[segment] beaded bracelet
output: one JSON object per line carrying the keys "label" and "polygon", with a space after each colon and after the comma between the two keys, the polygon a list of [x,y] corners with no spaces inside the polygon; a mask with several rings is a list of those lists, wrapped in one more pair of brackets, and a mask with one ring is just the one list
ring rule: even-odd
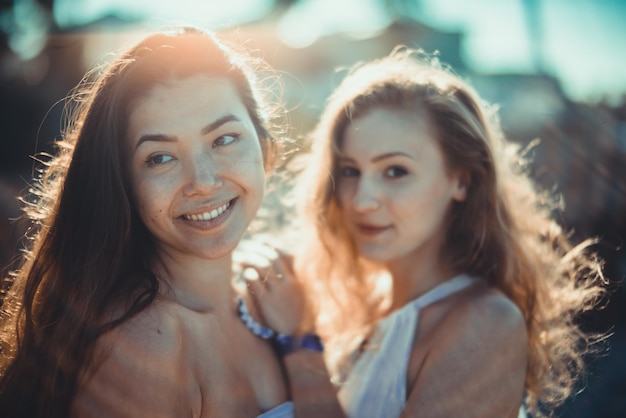
{"label": "beaded bracelet", "polygon": [[258,323],[250,314],[248,309],[242,297],[238,297],[238,315],[241,320],[249,331],[250,331],[255,335],[263,339],[270,339],[275,337],[279,334],[275,331]]}
{"label": "beaded bracelet", "polygon": [[322,353],[324,349],[321,339],[316,334],[305,334],[299,337],[295,337],[277,332],[260,324],[250,315],[249,311],[242,298],[238,298],[238,315],[241,320],[248,330],[258,337],[264,339],[272,339],[277,352],[281,358],[299,349],[303,349]]}
{"label": "beaded bracelet", "polygon": [[276,349],[280,357],[284,357],[293,352],[299,349],[303,349],[316,352],[323,353],[324,351],[324,347],[320,337],[314,334],[305,334],[299,337],[290,336],[288,335],[280,334],[274,340]]}

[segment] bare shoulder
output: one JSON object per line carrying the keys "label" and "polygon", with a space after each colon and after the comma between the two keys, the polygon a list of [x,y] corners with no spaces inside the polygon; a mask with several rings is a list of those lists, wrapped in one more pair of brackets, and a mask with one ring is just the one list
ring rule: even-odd
{"label": "bare shoulder", "polygon": [[184,355],[182,332],[182,325],[174,310],[159,304],[154,304],[134,317],[100,337],[96,343],[92,368],[86,371],[80,383],[73,407],[73,415],[82,417],[117,416],[148,416],[161,417],[188,416],[192,406],[190,395],[194,391],[190,387],[192,381],[183,361]]}
{"label": "bare shoulder", "polygon": [[461,296],[451,309],[442,324],[443,327],[454,331],[459,337],[474,338],[479,337],[496,345],[499,340],[503,345],[508,342],[516,344],[524,342],[527,338],[525,321],[522,312],[512,301],[499,291],[483,286],[477,286]]}
{"label": "bare shoulder", "polygon": [[108,346],[113,349],[121,347],[119,343],[123,341],[131,343],[131,346],[152,356],[168,356],[180,349],[180,334],[182,334],[182,321],[175,305],[170,303],[163,303],[157,301],[138,314],[103,336],[98,343],[103,347]]}
{"label": "bare shoulder", "polygon": [[415,345],[411,360],[415,366],[409,379],[409,399],[406,416],[419,412],[424,417],[474,416],[489,417],[502,417],[517,416],[523,393],[527,360],[527,336],[524,318],[517,306],[500,292],[477,285],[444,301],[444,305],[439,306],[440,316],[431,326],[431,332]]}
{"label": "bare shoulder", "polygon": [[169,359],[168,364],[178,357],[182,348],[181,344],[182,340],[181,336],[183,332],[182,322],[175,308],[166,304],[155,302],[138,314],[101,336],[96,343],[96,363],[101,362],[98,368],[116,366],[124,366],[132,370],[142,367],[149,368],[153,363]]}
{"label": "bare shoulder", "polygon": [[501,292],[484,286],[476,286],[461,294],[452,303],[451,307],[438,326],[432,342],[434,350],[446,347],[462,356],[468,361],[480,362],[525,363],[527,354],[527,331],[523,314],[517,306]]}

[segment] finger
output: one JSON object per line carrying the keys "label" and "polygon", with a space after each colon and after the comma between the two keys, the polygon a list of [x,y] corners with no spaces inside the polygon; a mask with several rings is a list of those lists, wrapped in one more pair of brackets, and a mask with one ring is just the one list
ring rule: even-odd
{"label": "finger", "polygon": [[284,250],[278,248],[274,248],[274,250],[277,254],[276,260],[280,260],[282,268],[292,273],[293,273],[294,257],[291,253],[289,253]]}
{"label": "finger", "polygon": [[[251,293],[255,298],[259,296],[266,292],[266,285],[262,281],[257,278],[247,278],[244,276],[246,279],[246,284],[248,287],[250,295]],[[254,269],[245,269],[250,270],[254,271]]]}
{"label": "finger", "polygon": [[287,280],[286,276],[283,272],[282,268],[278,265],[272,265],[272,267],[266,270],[262,276],[261,280],[265,282],[266,286],[270,287],[275,285],[279,285],[283,284]]}
{"label": "finger", "polygon": [[250,281],[255,281],[259,282],[263,285],[268,288],[271,283],[277,280],[277,276],[281,274],[275,272],[273,267],[270,266],[266,268],[264,267],[260,267],[257,265],[244,263],[242,266],[242,276],[245,280]]}
{"label": "finger", "polygon": [[294,256],[290,253],[282,249],[275,247],[274,246],[274,251],[278,254],[279,258],[283,258],[289,260],[291,263],[293,260]]}
{"label": "finger", "polygon": [[[243,270],[254,269],[257,275],[256,280],[257,279],[268,285],[276,283],[283,283],[288,280],[292,279],[290,271],[290,266],[282,260],[276,259],[271,261],[270,265],[266,267],[264,266],[259,266],[258,263],[252,263],[247,261],[242,263]],[[252,275],[252,273],[248,271],[247,275]]]}
{"label": "finger", "polygon": [[242,276],[245,280],[250,281],[259,281],[260,279],[260,275],[257,269],[251,266],[245,266],[242,272]]}
{"label": "finger", "polygon": [[293,260],[291,256],[285,255],[279,258],[272,263],[272,268],[280,281],[282,283],[297,281],[297,277],[294,270],[293,265]]}

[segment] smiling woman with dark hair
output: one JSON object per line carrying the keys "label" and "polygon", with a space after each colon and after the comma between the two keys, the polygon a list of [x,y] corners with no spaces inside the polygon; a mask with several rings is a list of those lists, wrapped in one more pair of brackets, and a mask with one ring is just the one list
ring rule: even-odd
{"label": "smiling woman with dark hair", "polygon": [[[238,307],[250,299],[245,287],[236,286],[231,256],[263,201],[265,177],[271,170],[280,141],[271,134],[275,114],[259,86],[260,62],[227,46],[213,35],[189,27],[173,31],[150,35],[114,61],[94,82],[86,82],[76,96],[80,103],[55,156],[47,165],[43,176],[36,185],[36,197],[28,209],[38,228],[23,264],[15,273],[11,291],[5,303],[2,327],[2,376],[0,380],[0,411],[10,417],[192,417],[237,416],[290,417],[294,412],[289,393],[311,393],[322,408],[323,391],[300,391],[299,382],[316,383],[315,366],[324,367],[321,355],[283,368],[272,341],[251,335]],[[313,404],[306,395],[295,402],[296,408]],[[328,396],[331,408],[337,405],[333,391]]]}

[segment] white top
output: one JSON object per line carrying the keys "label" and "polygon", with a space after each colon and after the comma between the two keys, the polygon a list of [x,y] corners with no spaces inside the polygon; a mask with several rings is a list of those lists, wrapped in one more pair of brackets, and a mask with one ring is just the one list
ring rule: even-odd
{"label": "white top", "polygon": [[[413,343],[421,309],[466,288],[478,279],[462,274],[442,283],[381,320],[367,349],[359,355],[346,381],[339,390],[339,399],[348,416],[352,418],[398,418],[405,407],[407,397],[406,388],[408,364],[412,351]],[[522,407],[519,417],[526,417]]]}
{"label": "white top", "polygon": [[294,418],[294,410],[292,401],[287,401],[264,413],[258,416],[257,418]]}

